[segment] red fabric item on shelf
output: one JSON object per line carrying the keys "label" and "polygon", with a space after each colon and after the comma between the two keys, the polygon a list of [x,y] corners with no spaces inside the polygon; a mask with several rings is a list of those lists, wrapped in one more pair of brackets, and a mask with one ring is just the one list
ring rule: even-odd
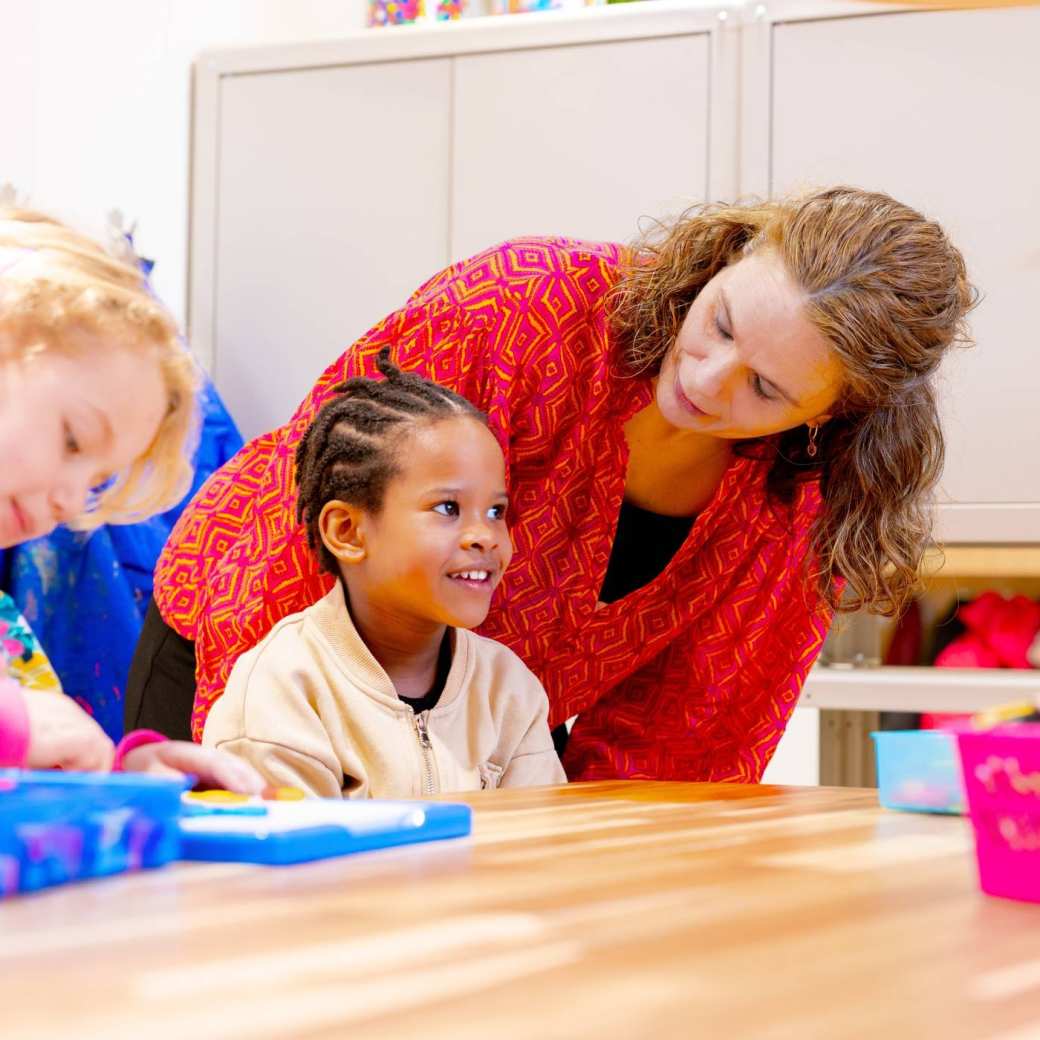
{"label": "red fabric item on shelf", "polygon": [[967,722],[972,718],[972,714],[948,713],[923,713],[920,718],[919,728],[923,730],[929,730],[955,728]]}
{"label": "red fabric item on shelf", "polygon": [[935,662],[936,667],[1001,668],[1031,669],[1027,654],[1040,628],[1040,604],[1022,595],[1006,599],[998,593],[989,591],[959,609],[958,616],[968,630],[937,655]]}

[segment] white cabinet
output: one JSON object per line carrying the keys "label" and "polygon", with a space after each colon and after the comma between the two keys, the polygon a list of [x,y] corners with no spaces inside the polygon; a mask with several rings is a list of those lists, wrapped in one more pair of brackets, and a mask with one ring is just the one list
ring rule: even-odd
{"label": "white cabinet", "polygon": [[450,153],[450,62],[443,60],[370,64],[231,77],[222,85],[215,255],[214,374],[219,389],[247,438],[283,423],[330,361],[377,320],[396,308],[419,283],[448,262],[447,231],[448,158]]}
{"label": "white cabinet", "polygon": [[1040,363],[1040,338],[1034,313],[1040,294],[1040,136],[1035,131],[1040,103],[1040,9],[907,12],[777,21],[772,24],[769,189],[780,194],[809,185],[848,183],[884,190],[938,220],[965,254],[970,274],[984,295],[971,321],[978,346],[952,355],[942,371],[941,396],[948,447],[939,518],[941,533],[947,541],[1040,541]]}
{"label": "white cabinet", "polygon": [[710,60],[709,34],[517,51],[506,54],[460,56],[455,62],[455,143],[452,180],[453,256],[467,256],[499,240],[526,234],[548,234],[600,240],[628,241],[640,216],[663,216],[704,200],[707,191]]}
{"label": "white cabinet", "polygon": [[196,66],[190,320],[190,337],[247,438],[283,423],[326,365],[367,328],[403,303],[411,291],[446,264],[514,235],[551,233],[602,239],[629,239],[641,214],[662,215],[706,198],[714,143],[717,181],[731,174],[734,133],[710,128],[710,111],[728,91],[712,88],[713,35],[717,32],[716,8],[664,1],[645,11],[616,9],[584,15],[475,20],[475,24],[361,33],[332,42],[211,52]]}
{"label": "white cabinet", "polygon": [[513,235],[541,233],[628,241],[644,217],[664,217],[691,203],[843,182],[882,189],[938,218],[961,248],[984,298],[972,321],[979,346],[950,359],[940,387],[949,444],[938,527],[947,542],[1040,542],[1040,371],[1034,302],[1040,298],[1040,137],[1034,132],[1040,100],[1040,8],[980,11],[908,10],[846,0],[785,0],[736,6],[661,0],[585,12],[471,20],[470,24],[367,32],[329,43],[215,52],[199,61],[196,80],[191,261],[190,336],[248,437],[283,422],[329,360],[441,266]]}

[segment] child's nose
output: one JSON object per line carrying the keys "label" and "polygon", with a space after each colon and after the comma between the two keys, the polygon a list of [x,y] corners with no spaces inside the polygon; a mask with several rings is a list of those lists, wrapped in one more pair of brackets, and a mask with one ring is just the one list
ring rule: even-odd
{"label": "child's nose", "polygon": [[85,509],[90,488],[89,480],[82,479],[69,479],[62,482],[53,489],[50,496],[50,504],[57,523],[67,523],[82,514]]}
{"label": "child's nose", "polygon": [[485,523],[475,523],[468,526],[464,531],[460,540],[463,549],[478,549],[485,550],[494,547],[496,543],[494,535],[489,524]]}

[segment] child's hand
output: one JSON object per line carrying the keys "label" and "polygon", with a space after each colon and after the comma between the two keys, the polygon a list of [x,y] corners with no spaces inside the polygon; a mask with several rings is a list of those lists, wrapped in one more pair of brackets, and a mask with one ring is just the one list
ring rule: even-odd
{"label": "child's hand", "polygon": [[26,690],[23,699],[28,714],[30,742],[25,764],[28,768],[43,769],[60,768],[65,770],[106,771],[111,767],[114,755],[114,745],[98,724],[69,697],[61,693]]}
{"label": "child's hand", "polygon": [[142,745],[127,752],[123,759],[123,770],[163,776],[178,776],[189,774],[196,776],[201,786],[219,788],[246,794],[260,794],[265,785],[262,777],[249,763],[218,749],[205,747],[186,741],[165,741]]}

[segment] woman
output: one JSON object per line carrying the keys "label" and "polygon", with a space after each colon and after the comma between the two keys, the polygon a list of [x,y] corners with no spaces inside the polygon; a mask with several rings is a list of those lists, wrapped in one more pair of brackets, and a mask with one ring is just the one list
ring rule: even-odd
{"label": "woman", "polygon": [[378,349],[391,344],[396,362],[463,393],[488,415],[508,460],[515,558],[482,631],[517,651],[547,687],[554,725],[577,714],[563,761],[572,780],[616,777],[757,781],[770,757],[824,637],[843,582],[843,605],[894,614],[907,599],[928,534],[927,497],[940,472],[943,449],[931,378],[948,347],[964,338],[964,316],[974,300],[961,256],[937,225],[885,195],[837,187],[790,201],[696,210],[633,249],[544,238],[506,243],[437,275],[330,367],[287,425],[253,442],[207,484],[176,526],[156,572],[156,602],[138,650],[138,673],[159,677],[139,687],[145,710],[186,712],[192,685],[185,663],[197,664],[193,725],[196,736],[237,655],[263,637],[277,619],[319,597],[324,589],[293,516],[292,456],[299,437],[335,385],[354,374],[372,374]]}
{"label": "woman", "polygon": [[[179,342],[173,321],[149,292],[139,272],[81,234],[42,214],[0,205],[0,455],[0,549],[36,538],[65,523],[88,531],[103,524],[134,521],[169,508],[183,496],[191,481],[190,453],[196,421],[194,364]],[[10,597],[0,592],[0,765],[102,770],[113,767],[165,772],[191,772],[216,785],[260,790],[256,772],[227,756],[144,732],[132,734],[116,749],[97,723],[64,694],[50,664]],[[51,582],[63,581],[52,566]]]}

